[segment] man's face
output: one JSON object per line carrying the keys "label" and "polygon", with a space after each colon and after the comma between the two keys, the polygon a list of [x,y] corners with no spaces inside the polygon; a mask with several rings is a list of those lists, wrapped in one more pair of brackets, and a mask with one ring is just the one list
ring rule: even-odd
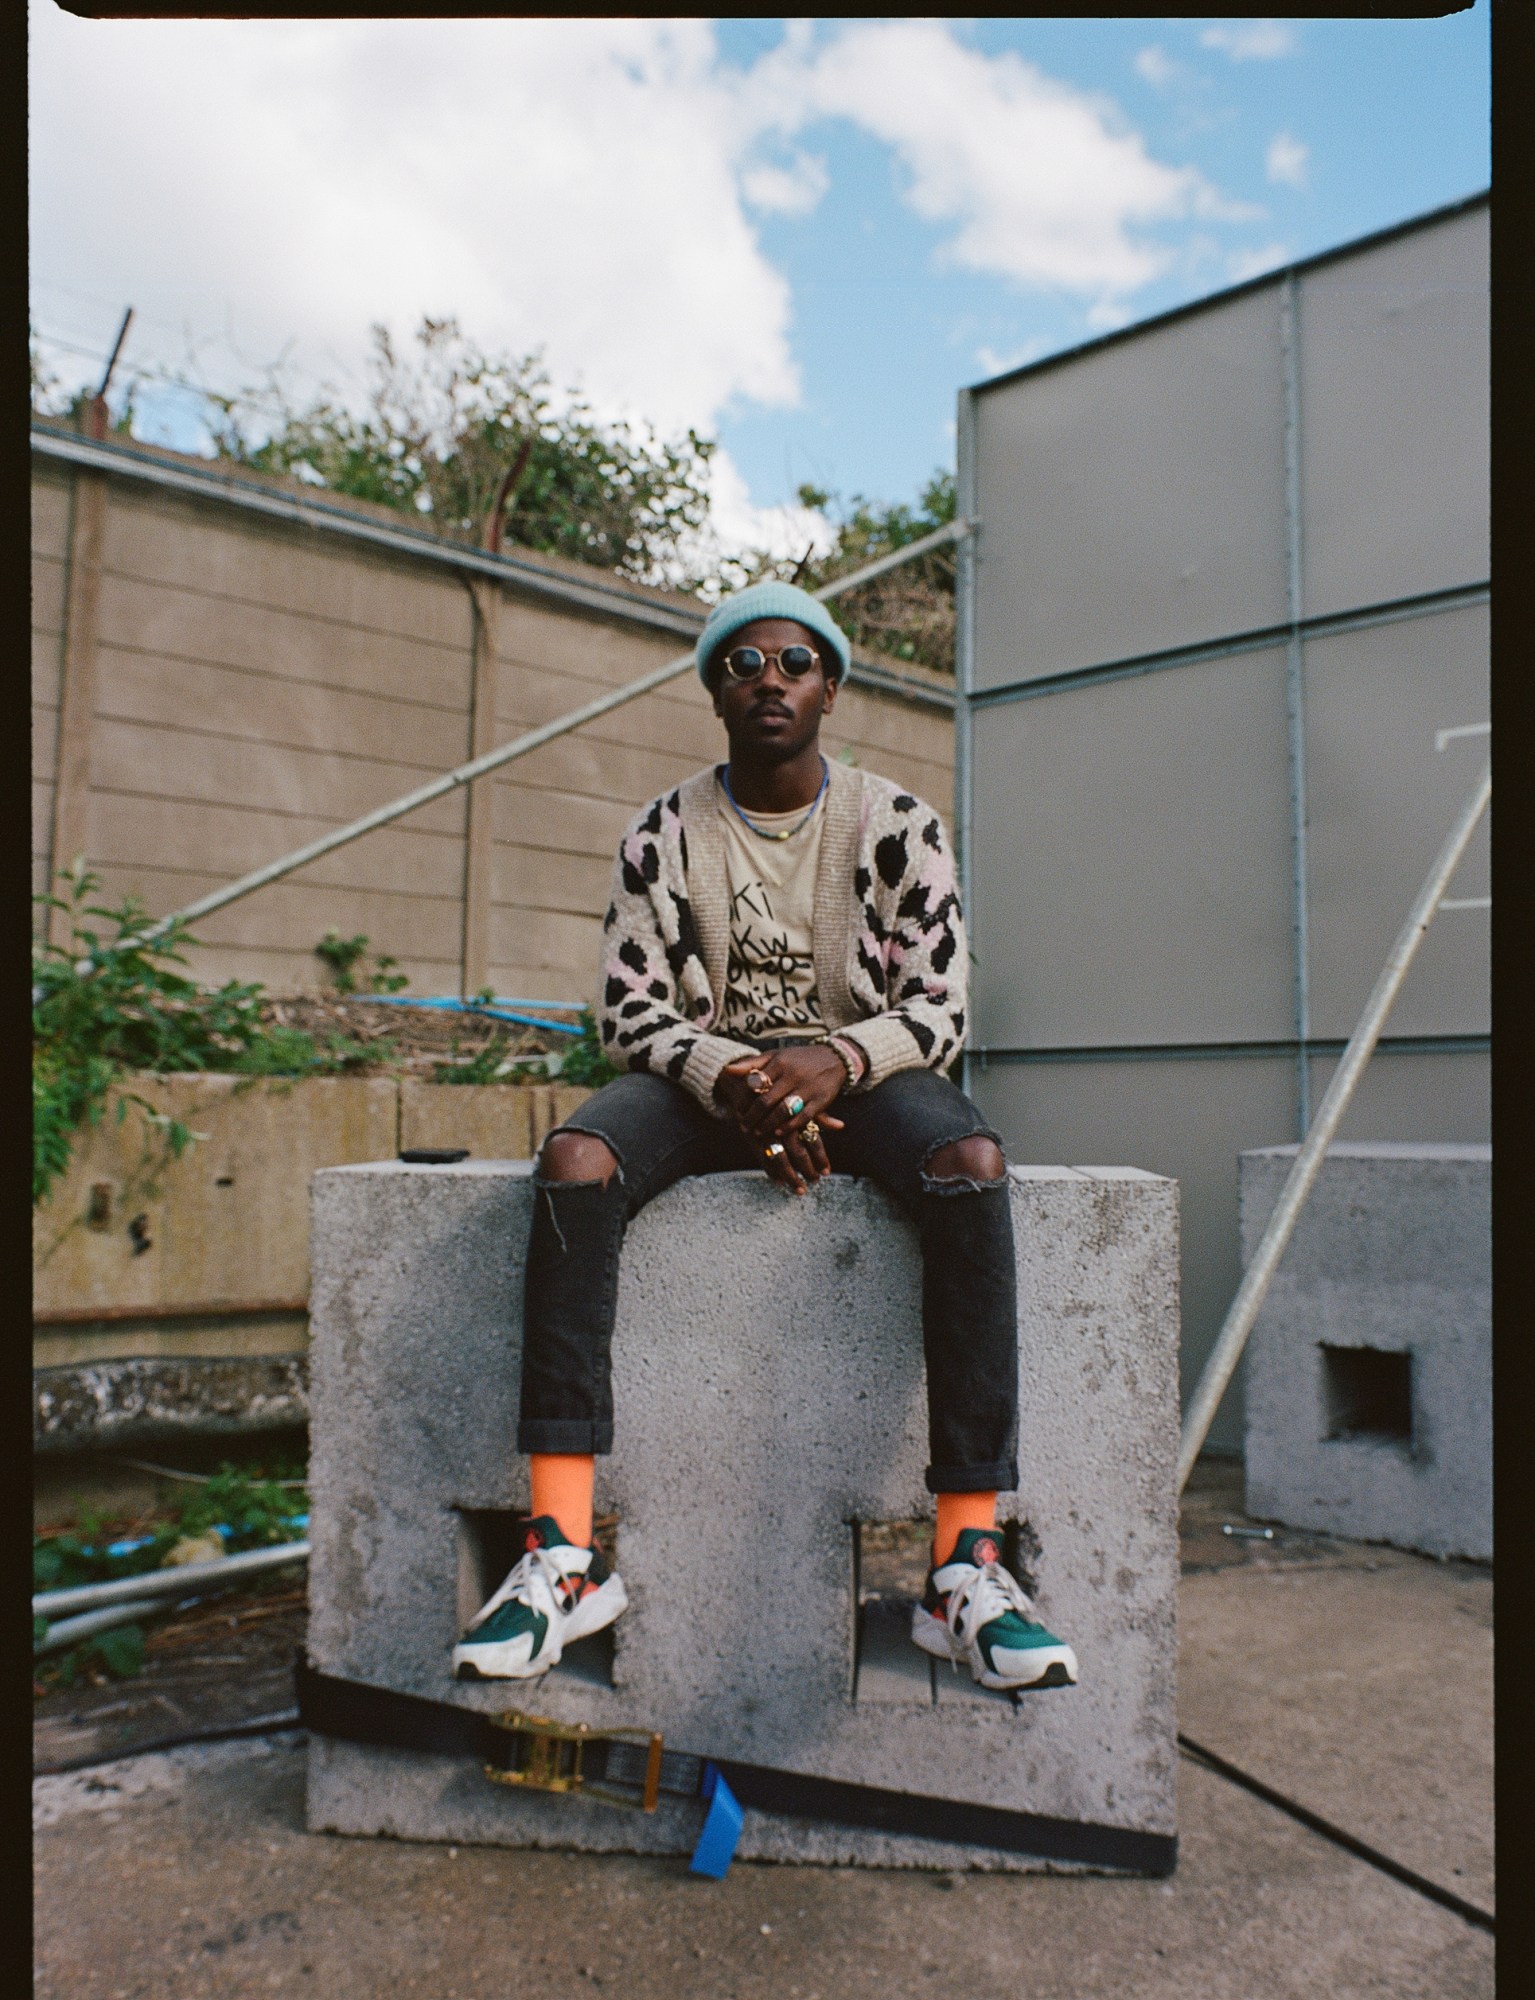
{"label": "man's face", "polygon": [[819,657],[821,664],[796,680],[784,674],[774,656],[753,681],[737,682],[719,665],[713,671],[713,705],[726,730],[732,753],[751,763],[789,763],[816,741],[822,716],[833,710],[838,683],[825,675],[830,650],[816,635],[794,620],[776,618],[753,621],[733,635],[726,650],[752,645],[773,656],[789,645],[808,645]]}

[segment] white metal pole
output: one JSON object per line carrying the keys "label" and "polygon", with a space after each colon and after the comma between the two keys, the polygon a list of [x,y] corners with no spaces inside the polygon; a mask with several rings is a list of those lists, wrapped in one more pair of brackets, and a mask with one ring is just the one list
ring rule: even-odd
{"label": "white metal pole", "polygon": [[[242,898],[375,829],[384,826],[591,721],[668,683],[694,665],[691,650],[642,676],[467,763],[187,905],[136,934],[136,943],[151,942],[176,922],[190,923]],[[826,602],[857,588],[889,570],[963,538],[969,525],[959,518],[928,535],[872,561],[812,594]]]}
{"label": "white metal pole", "polygon": [[76,1612],[82,1613],[141,1600],[192,1595],[219,1588],[295,1563],[306,1563],[311,1549],[308,1539],[250,1550],[200,1563],[181,1564],[101,1583],[76,1586],[35,1594],[32,1599],[32,1615],[57,1619]]}
{"label": "white metal pole", "polygon": [[1392,1004],[1492,793],[1490,765],[1466,802],[1431,869],[1377,981],[1310,1130],[1299,1149],[1283,1189],[1209,1357],[1183,1423],[1176,1490],[1183,1491],[1302,1208],[1376,1044]]}

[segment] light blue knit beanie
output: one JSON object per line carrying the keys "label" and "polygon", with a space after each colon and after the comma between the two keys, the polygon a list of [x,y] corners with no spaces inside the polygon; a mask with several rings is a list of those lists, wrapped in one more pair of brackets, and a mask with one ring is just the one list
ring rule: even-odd
{"label": "light blue knit beanie", "polygon": [[755,620],[774,618],[794,620],[820,637],[835,656],[835,678],[845,682],[851,673],[851,651],[849,641],[822,602],[794,584],[773,580],[756,583],[721,601],[709,615],[697,643],[695,655],[699,679],[708,687],[707,667],[715,654],[732,635]]}

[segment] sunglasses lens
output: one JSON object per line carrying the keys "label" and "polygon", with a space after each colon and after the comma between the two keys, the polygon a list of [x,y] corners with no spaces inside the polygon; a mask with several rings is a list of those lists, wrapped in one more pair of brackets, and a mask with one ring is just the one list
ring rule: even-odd
{"label": "sunglasses lens", "polygon": [[766,663],[764,654],[755,647],[741,647],[733,650],[726,656],[725,665],[730,675],[737,680],[749,680],[761,673]]}
{"label": "sunglasses lens", "polygon": [[815,665],[817,656],[810,648],[803,646],[791,646],[781,651],[780,664],[783,673],[792,678],[798,678],[809,672]]}

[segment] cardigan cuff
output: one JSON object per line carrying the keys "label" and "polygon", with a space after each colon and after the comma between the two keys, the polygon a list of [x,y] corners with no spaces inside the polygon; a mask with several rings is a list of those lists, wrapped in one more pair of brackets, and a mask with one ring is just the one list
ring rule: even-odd
{"label": "cardigan cuff", "polygon": [[743,1057],[756,1057],[760,1051],[724,1036],[700,1035],[690,1051],[680,1081],[711,1114],[721,1118],[729,1115],[714,1097],[715,1084],[721,1071],[731,1063]]}
{"label": "cardigan cuff", "polygon": [[922,1051],[904,1023],[889,1014],[869,1018],[833,1031],[838,1036],[857,1045],[865,1055],[867,1065],[864,1075],[856,1085],[849,1087],[851,1094],[862,1094],[876,1087],[890,1076],[905,1070],[927,1066]]}

